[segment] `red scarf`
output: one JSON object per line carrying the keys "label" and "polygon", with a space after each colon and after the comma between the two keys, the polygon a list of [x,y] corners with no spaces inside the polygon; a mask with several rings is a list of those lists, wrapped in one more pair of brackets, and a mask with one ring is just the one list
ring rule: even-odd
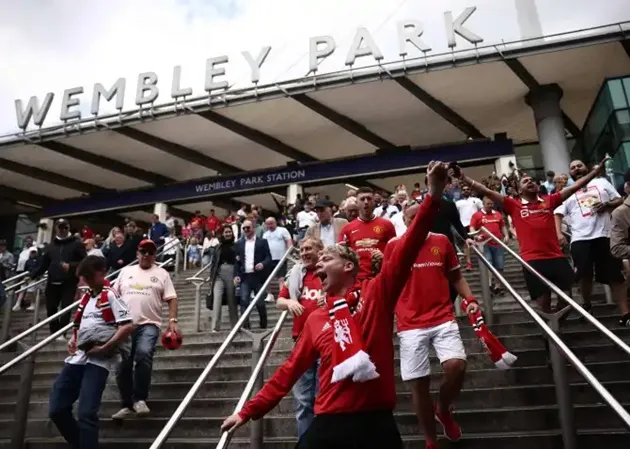
{"label": "red scarf", "polygon": [[354,382],[363,382],[378,378],[379,374],[369,355],[364,349],[360,326],[354,320],[348,303],[357,305],[360,295],[360,290],[353,289],[344,297],[327,297],[326,301],[329,311],[334,338],[332,383],[351,377]]}
{"label": "red scarf", "polygon": [[[101,310],[104,321],[108,323],[115,323],[115,318],[109,302],[108,294],[110,290],[109,287],[104,286],[101,292],[100,297],[97,301],[96,307]],[[73,332],[76,337],[81,322],[85,306],[93,296],[92,290],[87,290],[83,296],[74,317],[74,325]]]}
{"label": "red scarf", "polygon": [[[473,314],[469,314],[469,319],[476,335],[488,353],[496,368],[503,370],[508,370],[516,362],[517,357],[509,352],[489,329],[486,325],[482,313],[479,311]],[[470,297],[463,300],[461,306],[465,314],[469,304],[477,302],[475,298]]]}

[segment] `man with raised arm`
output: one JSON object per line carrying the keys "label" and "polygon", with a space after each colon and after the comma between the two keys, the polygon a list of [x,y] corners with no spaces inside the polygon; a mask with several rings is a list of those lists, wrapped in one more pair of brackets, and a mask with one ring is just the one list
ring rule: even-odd
{"label": "man with raised arm", "polygon": [[[511,218],[515,228],[522,258],[544,277],[570,295],[574,276],[573,272],[560,247],[556,233],[554,210],[568,198],[579,190],[587,186],[590,181],[600,175],[604,167],[604,159],[602,163],[571,185],[551,195],[540,197],[539,186],[531,176],[523,175],[519,181],[520,198],[516,199],[504,196],[465,176],[461,170],[461,180],[483,196],[488,197],[498,204],[502,204],[505,211]],[[536,300],[541,311],[551,313],[551,291],[544,283],[524,268],[523,269],[527,287],[531,298]]]}
{"label": "man with raised arm", "polygon": [[[287,360],[266,383],[263,389],[237,414],[225,419],[222,430],[231,430],[243,425],[250,419],[259,419],[275,407],[307,369],[320,359],[318,375],[320,383],[315,405],[315,418],[311,426],[298,443],[299,448],[318,449],[354,448],[359,449],[401,449],[402,441],[393,415],[396,399],[394,374],[393,317],[398,298],[410,275],[412,266],[430,230],[438,210],[442,193],[447,181],[447,165],[440,162],[432,162],[429,166],[429,194],[420,207],[416,217],[378,274],[370,280],[358,282],[359,258],[348,246],[341,244],[329,246],[321,253],[317,266],[317,273],[321,277],[326,306],[311,313],[293,351]],[[353,299],[358,299],[353,315],[347,305]]]}

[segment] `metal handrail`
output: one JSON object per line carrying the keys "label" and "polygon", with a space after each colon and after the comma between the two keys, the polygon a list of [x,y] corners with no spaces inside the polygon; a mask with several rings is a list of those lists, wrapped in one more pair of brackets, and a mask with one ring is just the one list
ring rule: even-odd
{"label": "metal handrail", "polygon": [[149,449],[158,449],[164,444],[175,427],[205,382],[207,378],[236,336],[258,302],[262,300],[267,288],[286,261],[291,253],[295,249],[292,245],[285,253],[259,290],[255,297],[250,303],[228,335],[200,375],[152,444]]}
{"label": "metal handrail", "polygon": [[[73,327],[75,323],[69,323],[69,324],[44,339],[38,343],[32,346],[22,353],[0,367],[0,375],[1,375],[19,363],[55,340]],[[172,259],[161,263],[157,266],[163,267],[175,262]],[[76,303],[66,308],[67,310],[81,302],[77,301]],[[114,283],[119,279],[117,278]]]}
{"label": "metal handrail", "polygon": [[27,275],[29,273],[26,271],[12,277],[2,281],[2,284],[6,286],[9,283],[11,283]]}
{"label": "metal handrail", "polygon": [[[626,424],[630,429],[630,414],[612,395],[586,367],[581,361],[568,347],[558,335],[545,321],[529,304],[526,300],[519,295],[516,291],[493,265],[487,260],[476,246],[471,247],[480,260],[505,287],[506,289],[522,307],[533,319],[564,356],[596,391]],[[545,280],[545,278],[538,274],[541,280]],[[488,231],[483,226],[481,229]]]}
{"label": "metal handrail", "polygon": [[[1,351],[28,336],[42,327],[57,319],[70,311],[79,305],[80,300],[71,304],[45,319],[38,322],[26,330],[14,337],[1,344],[0,345],[0,351]],[[121,272],[125,268],[129,266],[132,266],[138,263],[137,259],[127,265],[113,272],[105,277],[108,279]],[[47,278],[45,278],[37,282],[15,292],[17,294],[42,283]],[[159,252],[155,254],[158,256]]]}
{"label": "metal handrail", "polygon": [[193,317],[197,332],[201,331],[201,287],[210,281],[210,277],[204,278],[200,277],[203,272],[207,270],[215,264],[214,257],[208,264],[203,267],[191,277],[190,277],[185,280],[191,283],[195,286],[195,298],[194,317]]}
{"label": "metal handrail", "polygon": [[[233,414],[240,412],[250,396],[255,386],[256,382],[264,367],[278,338],[283,325],[288,315],[288,311],[284,310],[280,316],[257,362],[233,412]],[[233,430],[229,431],[224,431],[215,449],[223,449],[227,448],[231,440],[233,434]]]}
{"label": "metal handrail", "polygon": [[526,262],[514,251],[506,244],[491,233],[487,228],[482,226],[480,230],[485,232],[493,240],[501,246],[513,256],[519,263],[548,287],[573,308],[576,310],[585,318],[626,353],[630,356],[630,346],[607,328],[603,324],[584,309],[581,305],[571,298],[553,283],[548,280]]}

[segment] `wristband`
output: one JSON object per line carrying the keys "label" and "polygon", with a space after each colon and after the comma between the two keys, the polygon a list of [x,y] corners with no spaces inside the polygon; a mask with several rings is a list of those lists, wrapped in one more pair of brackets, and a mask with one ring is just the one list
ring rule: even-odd
{"label": "wristband", "polygon": [[463,298],[461,305],[462,309],[466,314],[466,311],[469,305],[473,303],[479,305],[478,301],[472,296],[469,297],[464,299]]}

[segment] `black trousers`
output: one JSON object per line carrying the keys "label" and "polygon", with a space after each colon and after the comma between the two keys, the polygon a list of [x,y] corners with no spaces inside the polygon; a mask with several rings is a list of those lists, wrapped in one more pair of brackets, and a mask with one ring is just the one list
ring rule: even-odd
{"label": "black trousers", "polygon": [[[74,302],[75,295],[78,283],[67,281],[61,284],[47,284],[46,291],[46,298],[47,316],[49,317],[58,312],[61,306],[62,309],[70,305]],[[50,333],[53,334],[70,322],[70,311],[57,319],[52,321],[49,323]]]}
{"label": "black trousers", "polygon": [[403,444],[392,410],[380,411],[340,414],[317,415],[311,426],[297,444],[296,449],[402,449]]}

